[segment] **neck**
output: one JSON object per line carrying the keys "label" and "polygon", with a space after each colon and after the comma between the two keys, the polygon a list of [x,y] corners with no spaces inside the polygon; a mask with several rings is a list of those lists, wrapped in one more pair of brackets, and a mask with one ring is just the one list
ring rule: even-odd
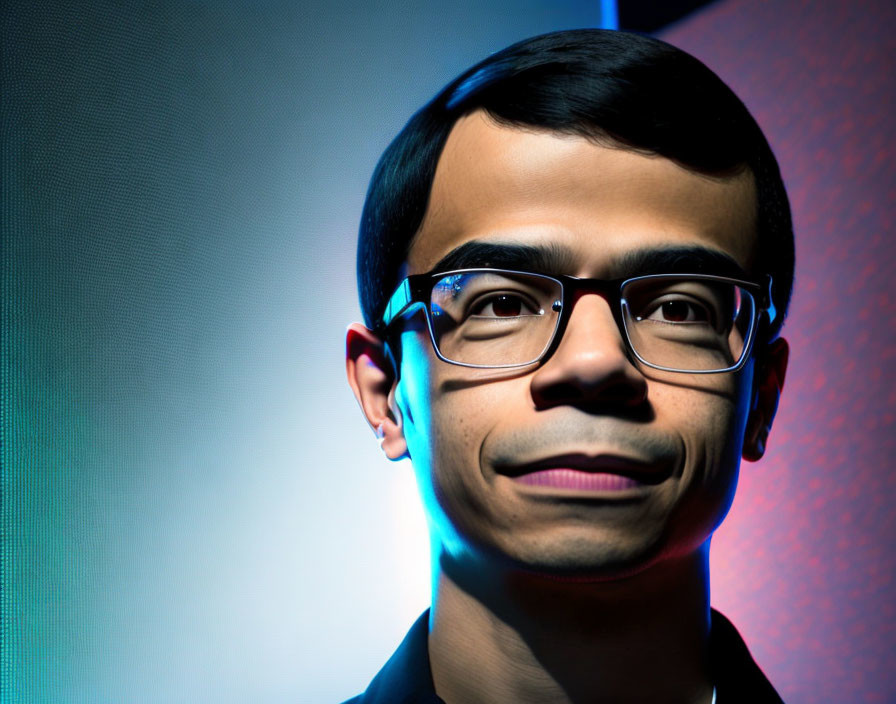
{"label": "neck", "polygon": [[709,704],[713,696],[706,655],[709,632],[708,545],[680,560],[666,560],[635,575],[615,580],[590,581],[565,581],[513,571],[476,570],[475,576],[458,569],[444,553],[439,558],[430,623],[429,649],[436,692],[449,704],[457,702],[636,702],[649,701]]}

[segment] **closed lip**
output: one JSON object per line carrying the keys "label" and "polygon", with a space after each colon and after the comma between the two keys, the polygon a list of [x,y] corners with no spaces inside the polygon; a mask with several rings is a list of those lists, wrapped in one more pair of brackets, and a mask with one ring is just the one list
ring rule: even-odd
{"label": "closed lip", "polygon": [[570,469],[583,472],[615,474],[629,478],[643,484],[657,484],[670,475],[669,468],[664,464],[655,464],[641,460],[610,454],[589,455],[581,453],[571,453],[552,456],[527,463],[500,466],[495,468],[497,473],[513,478],[540,471],[555,469]]}

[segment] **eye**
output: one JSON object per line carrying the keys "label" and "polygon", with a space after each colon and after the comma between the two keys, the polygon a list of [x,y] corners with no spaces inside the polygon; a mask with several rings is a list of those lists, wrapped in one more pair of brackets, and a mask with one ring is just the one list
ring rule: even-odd
{"label": "eye", "polygon": [[652,320],[669,323],[711,323],[713,316],[708,308],[695,300],[683,298],[669,298],[655,302],[645,315],[639,316],[638,320]]}
{"label": "eye", "polygon": [[539,315],[543,312],[521,295],[510,292],[501,292],[482,297],[470,308],[470,316],[497,318],[508,318],[529,315]]}

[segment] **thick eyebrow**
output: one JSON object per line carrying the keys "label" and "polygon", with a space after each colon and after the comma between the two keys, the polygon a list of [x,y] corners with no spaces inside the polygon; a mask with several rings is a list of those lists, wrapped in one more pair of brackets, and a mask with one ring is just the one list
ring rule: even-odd
{"label": "thick eyebrow", "polygon": [[537,246],[511,243],[489,243],[474,240],[467,242],[452,250],[433,267],[432,272],[444,272],[458,269],[477,268],[495,268],[527,271],[554,275],[566,273],[574,269],[575,257],[572,251],[557,243]]}
{"label": "thick eyebrow", "polygon": [[742,279],[747,279],[748,275],[733,257],[722,251],[698,245],[638,249],[628,252],[613,262],[612,269],[617,277],[622,278],[653,274],[678,273],[710,274]]}
{"label": "thick eyebrow", "polygon": [[[576,256],[572,250],[558,243],[543,245],[530,245],[510,243],[488,243],[474,240],[463,244],[449,252],[433,267],[432,272],[443,272],[460,269],[475,268],[496,268],[528,271],[553,275],[574,273],[578,269]],[[610,262],[610,271],[614,277],[625,278],[643,275],[669,273],[685,273],[710,274],[744,279],[749,277],[742,267],[729,255],[719,250],[696,245],[638,249],[628,252]]]}

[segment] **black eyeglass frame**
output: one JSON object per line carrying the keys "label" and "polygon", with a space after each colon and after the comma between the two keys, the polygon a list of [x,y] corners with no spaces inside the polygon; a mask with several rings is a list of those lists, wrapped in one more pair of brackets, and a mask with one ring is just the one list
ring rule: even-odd
{"label": "black eyeglass frame", "polygon": [[[711,374],[732,372],[740,370],[749,358],[756,338],[761,316],[765,314],[770,325],[777,318],[777,312],[772,299],[772,276],[764,275],[761,283],[711,274],[665,273],[610,279],[579,278],[567,275],[550,275],[537,272],[483,267],[442,271],[434,271],[408,276],[401,282],[387,302],[378,330],[383,337],[398,319],[410,313],[412,307],[419,304],[424,308],[430,340],[437,358],[447,363],[470,368],[489,369],[503,369],[527,367],[541,362],[550,356],[563,337],[574,305],[566,305],[567,300],[576,301],[579,293],[596,293],[607,300],[627,349],[636,360],[648,367],[662,371],[692,374]],[[491,272],[538,277],[556,282],[560,286],[559,317],[551,337],[540,354],[535,359],[522,363],[498,365],[485,365],[460,362],[443,356],[435,339],[431,314],[432,290],[438,282],[448,276],[479,272]],[[753,315],[740,358],[734,365],[722,369],[704,370],[684,370],[654,364],[642,358],[635,349],[625,322],[626,301],[622,294],[623,288],[633,282],[659,278],[668,279],[706,280],[737,285],[750,293],[755,303]]]}

